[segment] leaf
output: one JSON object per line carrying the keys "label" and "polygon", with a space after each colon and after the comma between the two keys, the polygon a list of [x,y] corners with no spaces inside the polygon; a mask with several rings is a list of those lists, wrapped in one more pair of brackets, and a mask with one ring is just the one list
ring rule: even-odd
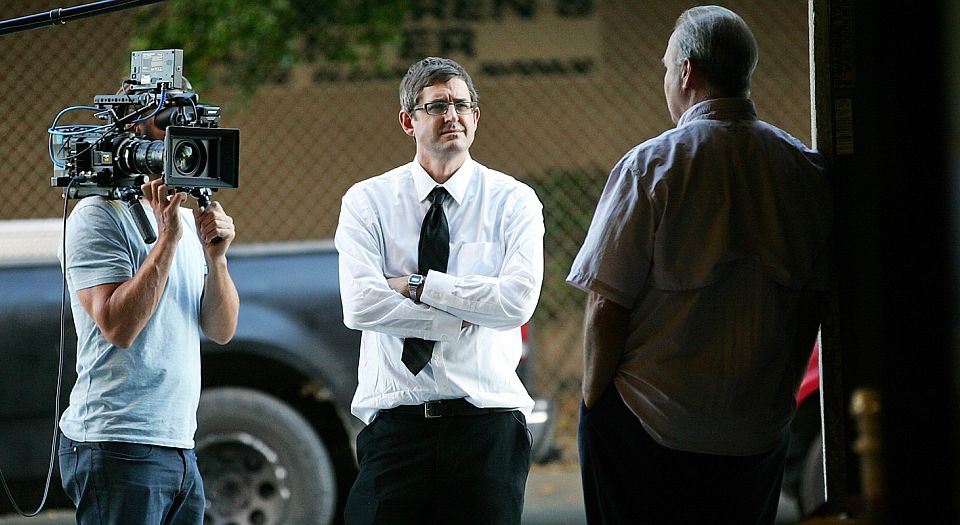
{"label": "leaf", "polygon": [[130,42],[132,50],[183,48],[185,74],[198,91],[214,83],[230,85],[248,96],[264,83],[282,81],[298,63],[322,61],[356,63],[364,60],[378,65],[385,50],[398,44],[406,16],[412,5],[410,0],[170,0],[139,11],[134,20],[135,35]]}

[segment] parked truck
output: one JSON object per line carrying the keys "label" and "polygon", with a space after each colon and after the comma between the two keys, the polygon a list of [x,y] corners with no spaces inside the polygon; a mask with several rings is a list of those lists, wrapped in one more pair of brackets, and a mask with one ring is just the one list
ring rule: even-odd
{"label": "parked truck", "polygon": [[[201,343],[203,381],[195,443],[208,501],[205,524],[340,523],[344,501],[357,471],[354,442],[363,424],[349,414],[350,401],[356,387],[360,334],[343,326],[339,291],[337,254],[331,241],[235,245],[229,253],[230,269],[241,298],[239,329],[231,342],[222,346],[205,339]],[[60,394],[61,412],[75,379],[76,337],[68,300],[62,309],[62,274],[56,255],[61,223],[57,220],[0,222],[0,444],[0,468],[23,509],[35,506],[44,485],[55,422],[54,408],[61,351],[64,359]],[[535,461],[548,461],[556,452],[552,443],[553,409],[548,400],[538,399],[529,423]],[[49,508],[69,506],[61,490],[55,466]],[[532,360],[527,347],[518,374],[530,386]],[[3,497],[0,513],[13,509]]]}

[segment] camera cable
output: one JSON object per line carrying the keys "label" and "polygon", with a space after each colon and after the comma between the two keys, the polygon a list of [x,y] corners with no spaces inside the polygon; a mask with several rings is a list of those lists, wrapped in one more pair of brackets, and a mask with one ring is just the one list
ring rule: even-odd
{"label": "camera cable", "polygon": [[75,182],[71,180],[64,193],[63,224],[63,237],[60,241],[63,255],[63,277],[61,283],[58,366],[57,373],[57,380],[55,392],[55,405],[52,434],[48,467],[42,497],[38,506],[33,512],[25,512],[18,506],[13,495],[0,468],[0,483],[3,487],[5,493],[15,511],[20,515],[26,517],[33,517],[38,515],[45,505],[48,497],[56,455],[59,432],[60,401],[65,349],[65,298],[67,294],[66,269],[66,227],[70,187]]}

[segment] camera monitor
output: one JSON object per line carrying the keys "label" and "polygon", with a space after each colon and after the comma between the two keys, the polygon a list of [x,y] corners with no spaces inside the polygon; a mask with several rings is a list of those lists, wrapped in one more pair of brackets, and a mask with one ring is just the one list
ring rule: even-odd
{"label": "camera monitor", "polygon": [[171,126],[166,129],[164,145],[164,180],[166,184],[177,187],[206,188],[236,188],[238,184],[239,130],[227,128],[210,128],[179,126]]}
{"label": "camera monitor", "polygon": [[131,79],[133,83],[131,87],[135,91],[147,89],[156,89],[163,83],[169,88],[183,88],[183,51],[179,49],[167,49],[165,50],[135,51],[131,53]]}

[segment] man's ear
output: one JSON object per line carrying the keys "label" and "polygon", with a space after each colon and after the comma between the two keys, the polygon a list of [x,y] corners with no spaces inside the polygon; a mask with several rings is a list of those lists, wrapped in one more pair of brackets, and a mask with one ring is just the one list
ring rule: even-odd
{"label": "man's ear", "polygon": [[680,87],[684,90],[690,90],[693,86],[693,78],[696,72],[693,64],[688,57],[681,62],[679,69],[680,79]]}
{"label": "man's ear", "polygon": [[402,109],[399,113],[399,120],[401,127],[406,134],[413,137],[415,132],[412,123],[412,115]]}

